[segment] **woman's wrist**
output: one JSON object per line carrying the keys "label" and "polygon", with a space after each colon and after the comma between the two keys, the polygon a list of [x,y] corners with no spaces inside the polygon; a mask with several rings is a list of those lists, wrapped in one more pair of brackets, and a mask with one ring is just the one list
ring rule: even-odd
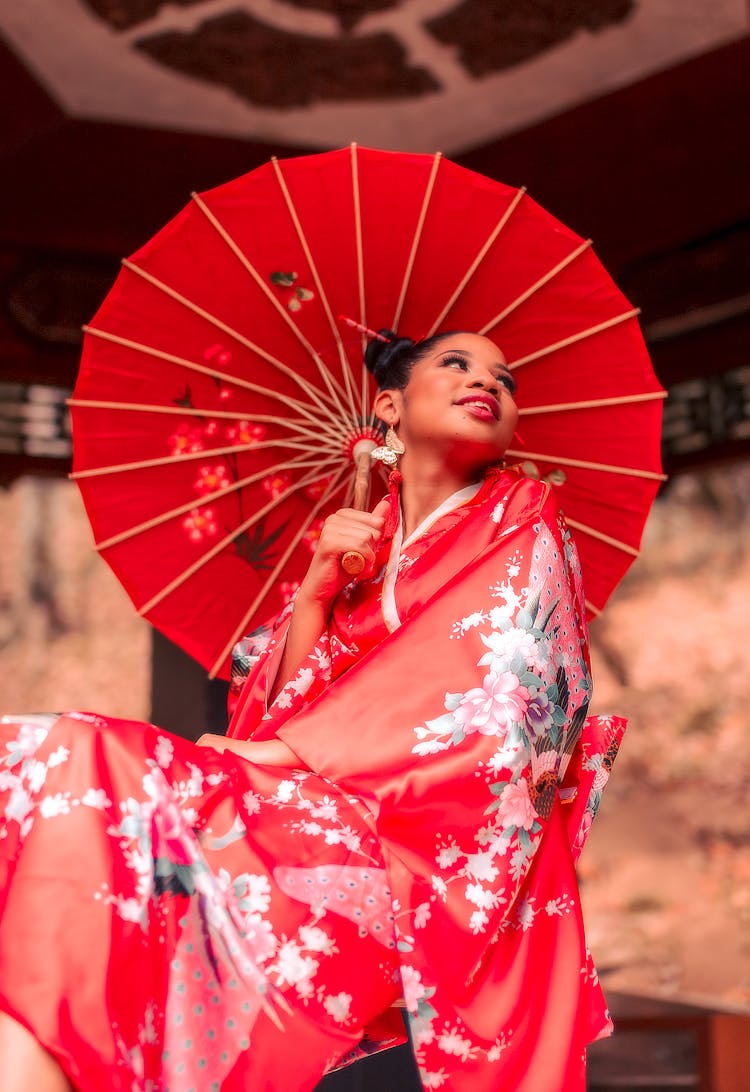
{"label": "woman's wrist", "polygon": [[294,613],[314,613],[322,616],[326,622],[330,614],[335,596],[322,589],[318,589],[313,586],[306,587],[304,580],[294,598],[294,609],[292,617],[294,617]]}

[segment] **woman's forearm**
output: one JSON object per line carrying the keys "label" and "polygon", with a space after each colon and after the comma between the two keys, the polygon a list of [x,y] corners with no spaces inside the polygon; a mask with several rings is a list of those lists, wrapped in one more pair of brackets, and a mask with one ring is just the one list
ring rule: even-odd
{"label": "woman's forearm", "polygon": [[211,747],[221,753],[229,751],[257,764],[293,769],[306,769],[305,764],[293,750],[279,738],[258,741],[248,740],[239,740],[219,735],[205,734],[197,742],[199,746]]}
{"label": "woman's forearm", "polygon": [[295,602],[294,609],[286,637],[284,651],[272,686],[268,697],[269,705],[289,680],[293,678],[302,662],[312,650],[320,637],[327,627],[330,608],[315,600],[301,600],[299,595]]}

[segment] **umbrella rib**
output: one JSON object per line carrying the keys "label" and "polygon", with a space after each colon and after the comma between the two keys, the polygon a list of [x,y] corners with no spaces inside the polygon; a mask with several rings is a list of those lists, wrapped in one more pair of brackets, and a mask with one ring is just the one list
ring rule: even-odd
{"label": "umbrella rib", "polygon": [[307,261],[336,344],[349,401],[349,406],[352,416],[356,418],[356,406],[353,395],[353,378],[349,361],[345,352],[340,332],[335,320],[315,262],[298,215],[287,186],[278,159],[272,156],[271,162],[290,216]]}
{"label": "umbrella rib", "polygon": [[307,515],[296,533],[246,612],[209,672],[209,677],[215,677],[225,660],[238,640],[243,636],[243,632],[270,589],[320,510],[337,491],[341,488],[344,483],[338,481],[343,469],[329,486],[324,494]]}
{"label": "umbrella rib", "polygon": [[339,409],[344,410],[339,401],[339,395],[345,397],[344,393],[323,363],[318,353],[295,322],[287,310],[273,294],[248,258],[224,226],[197,193],[192,193],[193,200],[209,222],[220,236],[274,307],[279,315],[310,355],[331,395],[336,401]]}
{"label": "umbrella rib", "polygon": [[573,467],[574,468],[587,469],[657,481],[666,481],[668,476],[657,472],[635,468],[574,459],[548,453],[534,453],[508,448],[505,453],[524,462],[533,460]]}
{"label": "umbrella rib", "polygon": [[292,406],[314,423],[317,427],[321,427],[319,418],[308,405],[279,391],[261,386],[250,381],[166,352],[98,328],[83,326],[84,333],[122,346],[208,376],[225,381],[239,387],[281,402],[286,406]]}
{"label": "umbrella rib", "polygon": [[556,403],[544,405],[519,408],[519,415],[524,416],[576,410],[584,410],[653,401],[666,399],[667,391],[662,390],[646,393],[617,396],[613,397],[563,403]]}
{"label": "umbrella rib", "polygon": [[492,319],[478,332],[484,336],[493,328],[504,320],[510,314],[587,250],[592,246],[592,239],[587,239],[578,247],[539,279],[508,305]]}
{"label": "umbrella rib", "polygon": [[569,527],[582,532],[628,554],[633,557],[639,556],[639,550],[624,542],[579,521],[566,517],[566,521]]}
{"label": "umbrella rib", "polygon": [[601,614],[602,608],[596,607],[590,600],[586,599],[584,601],[587,610],[591,613],[594,618]]}
{"label": "umbrella rib", "polygon": [[[161,513],[137,525],[127,528],[94,545],[97,551],[101,552],[133,537],[161,525],[190,511],[201,507],[245,487],[253,484],[267,475],[272,470],[296,469],[309,466],[321,469],[336,460],[316,461],[308,461],[298,458],[255,473],[237,481],[226,487],[193,499],[174,508]],[[260,518],[270,509],[267,505],[261,512],[255,513],[248,525],[252,525],[252,519]]]}
{"label": "umbrella rib", "polygon": [[[350,148],[352,171],[352,182],[354,207],[357,271],[361,333],[361,352],[363,359],[367,346],[367,339],[365,331],[367,327],[366,302],[364,276],[363,241],[357,148],[357,143],[352,143]],[[362,371],[361,402],[361,414],[364,421],[368,415],[368,404],[367,369],[363,366]]]}
{"label": "umbrella rib", "polygon": [[513,199],[490,234],[442,311],[428,332],[428,336],[433,335],[450,311],[499,235],[510,219],[527,190],[522,186],[516,193]]}
{"label": "umbrella rib", "polygon": [[226,536],[159,591],[145,604],[138,608],[138,614],[144,616],[204,566],[261,518],[276,507],[281,499],[287,499],[289,494],[298,491],[323,475],[313,474],[305,477],[290,486],[281,497],[275,498],[262,508],[256,512]]}
{"label": "umbrella rib", "polygon": [[329,408],[325,405],[323,392],[319,391],[302,377],[293,369],[227,324],[169,286],[128,259],[124,259],[122,263],[125,268],[136,274],[156,288],[231,337],[271,364],[303,389],[318,405],[322,411],[329,412]]}
{"label": "umbrella rib", "polygon": [[434,156],[413,239],[411,249],[404,274],[399,297],[391,328],[397,332],[404,304],[424,226],[436,179],[437,173],[443,154],[439,152]]}
{"label": "umbrella rib", "polygon": [[112,474],[182,464],[187,462],[235,453],[250,453],[262,449],[281,447],[300,451],[312,455],[318,453],[320,449],[294,440],[280,439],[268,441],[261,441],[253,445],[242,444],[158,457],[125,463],[107,465],[73,472],[68,475],[71,480],[80,480],[106,476]]}
{"label": "umbrella rib", "polygon": [[323,431],[332,441],[337,442],[344,436],[347,425],[344,421],[339,423],[340,427],[336,429],[329,424],[318,430],[311,429],[304,423],[271,415],[245,414],[241,412],[216,410],[198,407],[186,407],[175,405],[142,404],[90,399],[77,399],[73,397],[66,399],[67,405],[79,408],[107,409],[203,418],[216,418],[224,420],[266,422],[289,428],[315,439],[319,439]]}
{"label": "umbrella rib", "polygon": [[628,311],[586,329],[516,360],[508,363],[507,367],[511,370],[580,341],[621,323],[637,317],[640,313],[640,308],[634,308]]}

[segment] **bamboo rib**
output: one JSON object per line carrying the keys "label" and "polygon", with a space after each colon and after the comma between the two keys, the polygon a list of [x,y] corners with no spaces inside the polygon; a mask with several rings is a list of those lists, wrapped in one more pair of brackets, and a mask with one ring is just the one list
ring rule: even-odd
{"label": "bamboo rib", "polygon": [[[138,608],[138,614],[144,616],[164,599],[177,589],[229,545],[241,534],[247,530],[272,510],[279,503],[280,497],[268,503],[232,531],[186,569],[166,585],[147,602]],[[311,474],[292,484],[284,495],[285,499],[291,493],[296,492],[318,479],[321,475]]]}
{"label": "bamboo rib", "polygon": [[208,312],[128,259],[124,259],[122,263],[125,268],[139,276],[195,314],[204,319],[271,364],[304,390],[307,395],[317,404],[322,412],[330,408],[325,405],[323,392],[319,391],[293,369],[230,326]]}
{"label": "bamboo rib", "polygon": [[505,454],[523,461],[539,460],[546,463],[605,472],[619,475],[637,477],[657,481],[667,481],[666,475],[652,471],[601,463],[568,458],[551,453],[535,453],[508,448]]}
{"label": "bamboo rib", "polygon": [[[115,464],[73,472],[67,476],[72,480],[80,480],[106,476],[112,474],[176,465],[187,462],[235,453],[246,453],[263,449],[280,447],[286,450],[298,450],[310,455],[318,454],[320,449],[293,440],[279,439],[270,441],[261,441],[252,445],[235,445],[176,455],[158,457],[125,463]],[[266,473],[270,473],[272,468],[267,468]]]}
{"label": "bamboo rib", "polygon": [[352,417],[357,417],[357,407],[352,393],[354,381],[339,329],[333,314],[323,285],[301,223],[284,178],[278,159],[272,156],[271,162],[286,205],[307,261],[336,344],[349,401],[349,407]]}
{"label": "bamboo rib", "polygon": [[566,521],[569,527],[582,532],[633,557],[639,556],[639,550],[622,541],[608,535],[588,525],[566,517]]}
{"label": "bamboo rib", "polygon": [[529,407],[519,408],[519,415],[524,416],[552,413],[563,411],[581,410],[647,402],[665,399],[667,395],[666,390],[646,393],[618,396],[607,398],[551,404]]}
{"label": "bamboo rib", "polygon": [[[361,353],[363,358],[367,345],[367,338],[365,332],[367,324],[365,286],[364,281],[363,240],[362,228],[357,149],[357,143],[352,143],[350,147],[351,156],[354,209],[358,288],[361,331]],[[362,366],[361,403],[361,412],[363,420],[367,418],[369,405],[366,368]]]}
{"label": "bamboo rib", "polygon": [[329,459],[323,463],[319,460],[306,460],[298,458],[260,471],[232,483],[225,487],[192,499],[174,508],[161,513],[139,524],[126,529],[94,545],[98,552],[102,551],[163,524],[198,507],[204,506],[260,480],[272,470],[298,469],[309,465],[323,470],[337,460]]}
{"label": "bamboo rib", "polygon": [[584,252],[592,246],[592,239],[587,239],[547,273],[540,278],[524,292],[509,304],[478,332],[484,336],[493,328],[505,319],[510,314],[556,276]]}
{"label": "bamboo rib", "polygon": [[302,424],[272,415],[255,415],[232,411],[213,410],[200,407],[187,407],[141,403],[131,403],[90,399],[71,398],[66,399],[66,405],[78,408],[107,409],[185,417],[209,418],[237,421],[250,420],[259,422],[264,421],[287,427],[310,437],[319,442],[322,434],[326,434],[333,443],[340,443],[351,427],[348,421],[336,421],[334,427],[329,423],[315,431]]}
{"label": "bamboo rib", "polygon": [[310,355],[331,395],[335,400],[339,409],[344,411],[339,399],[346,396],[322,361],[318,353],[296,324],[287,310],[276,297],[231,235],[206,205],[198,194],[193,193],[192,198],[201,211],[240,262],[243,267],[252,277],[257,285],[271,303],[283,321]]}
{"label": "bamboo rib", "polygon": [[442,311],[429,330],[428,336],[433,335],[450,311],[501,232],[511,217],[526,192],[526,187],[521,187],[487,239]]}
{"label": "bamboo rib", "polygon": [[272,414],[262,413],[243,413],[237,410],[211,410],[204,406],[167,406],[146,402],[107,402],[101,399],[74,399],[66,399],[66,405],[73,406],[79,410],[114,410],[131,411],[135,413],[151,413],[164,414],[168,416],[208,418],[222,420],[233,420],[260,425],[277,425],[320,442],[320,430],[316,431],[304,422],[287,417],[277,417]]}
{"label": "bamboo rib", "polygon": [[245,613],[240,623],[236,628],[209,672],[209,677],[215,677],[234,646],[243,635],[250,619],[258,608],[304,535],[321,509],[342,485],[339,474],[330,485],[323,496],[310,511],[260,590]]}
{"label": "bamboo rib", "polygon": [[628,311],[571,336],[545,347],[515,361],[507,363],[507,367],[512,370],[532,361],[587,338],[612,327],[636,317],[640,314],[640,308],[635,308]]}
{"label": "bamboo rib", "polygon": [[594,618],[601,614],[601,608],[596,607],[589,599],[585,599],[585,605],[587,609]]}
{"label": "bamboo rib", "polygon": [[363,354],[367,344],[365,331],[367,324],[366,304],[364,284],[363,244],[359,182],[358,160],[357,153],[358,147],[356,143],[351,143],[350,148],[352,175],[352,184],[354,208],[356,253],[360,324],[363,328],[361,332],[361,343]]}
{"label": "bamboo rib", "polygon": [[291,406],[310,420],[317,428],[321,427],[319,415],[313,412],[308,405],[281,391],[265,387],[242,378],[189,360],[97,328],[84,325],[83,330],[88,334],[124,347],[210,377],[224,381],[236,386],[281,402],[286,406]]}
{"label": "bamboo rib", "polygon": [[403,278],[399,297],[391,328],[397,332],[408,287],[421,238],[429,204],[431,200],[438,169],[443,156],[439,151],[434,157],[415,231],[409,256]]}

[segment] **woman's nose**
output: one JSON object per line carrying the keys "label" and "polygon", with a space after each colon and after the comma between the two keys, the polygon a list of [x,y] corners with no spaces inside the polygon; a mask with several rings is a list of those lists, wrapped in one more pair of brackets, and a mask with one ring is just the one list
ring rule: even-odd
{"label": "woman's nose", "polygon": [[479,387],[495,395],[499,392],[499,382],[497,378],[493,373],[487,372],[486,374],[475,376],[470,385],[472,387]]}

